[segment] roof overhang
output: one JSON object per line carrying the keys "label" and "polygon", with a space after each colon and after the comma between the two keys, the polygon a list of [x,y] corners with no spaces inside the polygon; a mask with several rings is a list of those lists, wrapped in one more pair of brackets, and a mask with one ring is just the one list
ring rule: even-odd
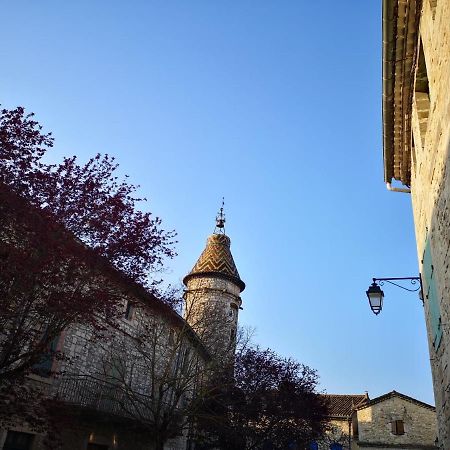
{"label": "roof overhang", "polygon": [[418,34],[422,0],[383,0],[383,45],[382,54],[383,92],[382,97],[384,181],[390,183],[394,178],[409,186],[411,177],[411,117],[414,88],[415,70],[417,58]]}

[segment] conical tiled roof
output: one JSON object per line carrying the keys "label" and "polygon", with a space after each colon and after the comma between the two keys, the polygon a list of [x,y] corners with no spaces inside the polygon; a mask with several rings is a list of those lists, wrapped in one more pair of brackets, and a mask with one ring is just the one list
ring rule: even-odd
{"label": "conical tiled roof", "polygon": [[241,292],[245,289],[245,283],[241,280],[230,250],[230,238],[224,234],[214,234],[208,237],[205,250],[202,253],[191,271],[183,280],[185,285],[192,277],[207,276],[217,276],[228,279],[240,287]]}

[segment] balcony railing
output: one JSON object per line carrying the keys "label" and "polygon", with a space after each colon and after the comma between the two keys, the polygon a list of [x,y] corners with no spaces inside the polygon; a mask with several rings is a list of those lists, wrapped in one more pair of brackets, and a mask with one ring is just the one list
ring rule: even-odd
{"label": "balcony railing", "polygon": [[57,389],[57,398],[64,403],[91,409],[105,413],[132,419],[146,419],[150,417],[151,413],[150,407],[151,403],[150,397],[136,392],[129,393],[120,385],[112,383],[90,376],[80,376],[76,377],[63,377],[60,382]]}

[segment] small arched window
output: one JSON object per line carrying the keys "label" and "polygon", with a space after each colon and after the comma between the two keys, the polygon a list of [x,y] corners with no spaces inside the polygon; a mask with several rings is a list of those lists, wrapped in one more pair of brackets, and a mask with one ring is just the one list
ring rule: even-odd
{"label": "small arched window", "polygon": [[132,320],[134,311],[134,307],[132,302],[128,301],[127,300],[126,308],[124,314],[124,318],[128,320]]}

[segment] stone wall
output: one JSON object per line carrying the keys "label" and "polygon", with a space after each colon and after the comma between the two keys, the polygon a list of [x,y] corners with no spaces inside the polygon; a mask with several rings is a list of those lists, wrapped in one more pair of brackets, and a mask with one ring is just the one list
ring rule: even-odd
{"label": "stone wall", "polygon": [[[392,446],[405,446],[402,448],[415,449],[423,448],[427,446],[434,449],[437,429],[436,424],[436,415],[434,410],[394,396],[382,401],[358,410],[357,412],[358,428],[358,448],[372,447],[376,444],[378,444],[377,448],[382,448],[383,444],[388,448],[394,448]],[[396,420],[401,420],[404,425],[404,434],[397,435],[392,432],[392,422]]]}
{"label": "stone wall", "polygon": [[[69,358],[53,363],[53,369],[64,375],[54,378],[33,377],[34,382],[44,385],[51,395],[56,394],[65,406],[60,410],[56,427],[61,434],[64,450],[85,450],[88,443],[103,445],[116,450],[151,450],[152,438],[145,433],[145,427],[141,427],[141,431],[132,431],[139,423],[140,418],[153,413],[160,405],[163,409],[167,403],[177,418],[177,405],[188,402],[200,372],[206,363],[204,351],[198,345],[190,327],[179,317],[173,321],[174,312],[163,314],[139,302],[139,298],[133,298],[134,314],[127,319],[123,317],[101,337],[94,336],[93,330],[86,326],[73,326],[61,336],[58,348]],[[185,450],[188,422],[180,425],[179,436],[168,441],[165,446],[166,450]],[[46,450],[45,436],[35,432],[24,424],[21,428],[14,428],[10,430],[34,434],[32,450]],[[164,391],[162,402],[152,394],[152,384],[158,386],[163,383],[175,388],[179,385],[183,387],[182,396],[178,399],[168,386]],[[0,449],[6,437],[7,430],[0,430]],[[132,339],[137,337],[143,344],[140,348]],[[146,402],[152,406],[144,408],[140,402]],[[121,367],[113,367],[119,361]]]}
{"label": "stone wall", "polygon": [[214,355],[220,354],[223,350],[234,353],[238,319],[239,308],[241,304],[240,293],[239,287],[233,282],[217,276],[202,276],[191,278],[187,283],[187,288],[185,296],[186,300],[184,315],[185,320],[189,323]]}
{"label": "stone wall", "polygon": [[416,80],[416,92],[413,100],[412,121],[413,136],[411,188],[419,264],[423,280],[425,297],[424,302],[436,405],[438,417],[440,448],[450,450],[450,344],[449,340],[450,320],[450,180],[449,150],[450,130],[450,2],[443,0],[424,0],[419,29],[421,43],[425,60],[429,91],[428,98],[429,102],[428,111],[423,87]]}
{"label": "stone wall", "polygon": [[[152,450],[151,439],[140,432],[134,431],[131,429],[126,429],[122,426],[116,426],[106,421],[89,423],[86,419],[73,417],[69,419],[70,423],[61,433],[59,437],[62,441],[64,450],[86,450],[88,444],[95,444],[107,446],[111,450]],[[14,427],[13,431],[28,433],[32,435],[32,450],[49,450],[43,434],[36,433],[25,427]],[[164,450],[186,450],[186,436],[181,436],[168,441],[165,445]],[[0,430],[0,448],[3,448],[7,434],[7,430]]]}

